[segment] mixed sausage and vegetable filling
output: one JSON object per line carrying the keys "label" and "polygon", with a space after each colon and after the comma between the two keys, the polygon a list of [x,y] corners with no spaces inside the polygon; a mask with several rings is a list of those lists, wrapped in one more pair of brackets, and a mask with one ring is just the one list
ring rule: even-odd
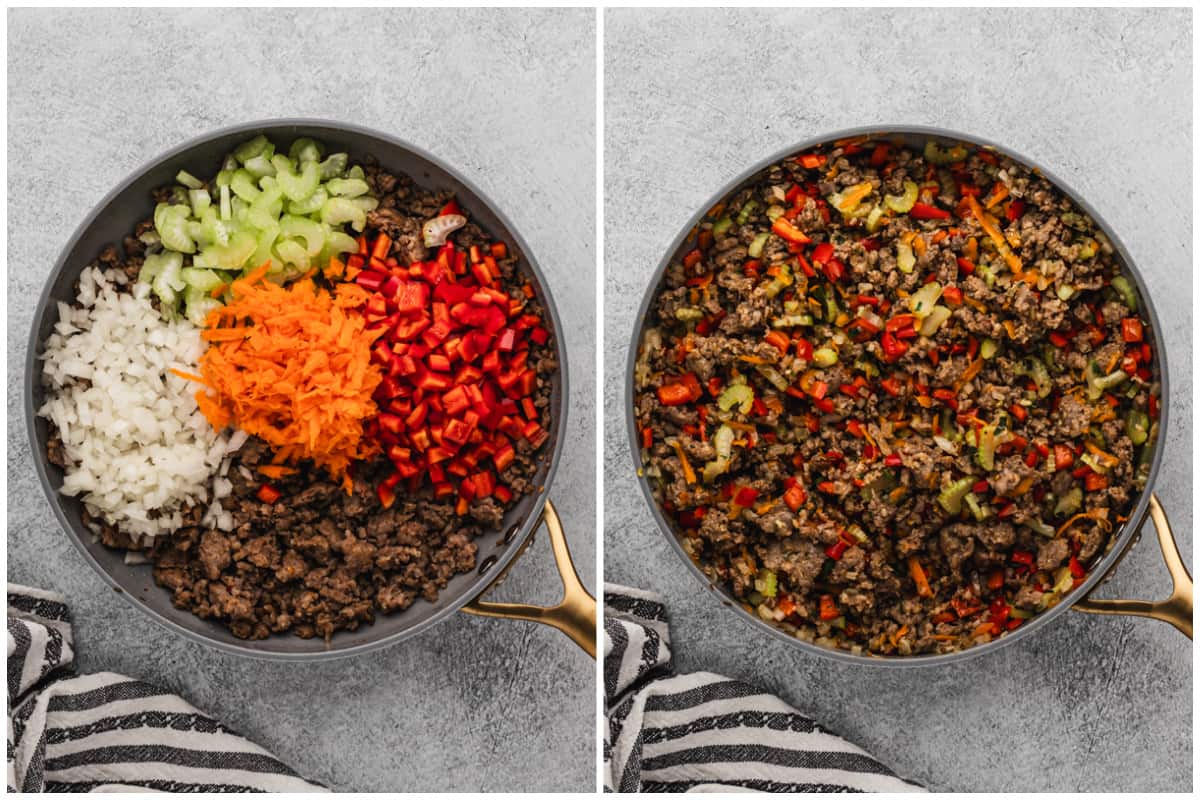
{"label": "mixed sausage and vegetable filling", "polygon": [[181,172],[177,185],[160,192],[153,217],[81,274],[75,304],[59,304],[59,320],[44,349],[46,400],[39,413],[51,423],[47,458],[64,469],[63,493],[81,498],[84,520],[107,545],[141,552],[179,607],[223,622],[239,637],[257,639],[284,632],[323,638],[439,595],[453,576],[476,567],[476,537],[500,528],[505,513],[521,496],[535,492],[549,427],[552,382],[558,366],[548,322],[516,255],[473,223],[449,192],[430,192],[373,164],[356,165],[307,138],[293,143],[286,157],[261,135],[237,148],[209,181]]}
{"label": "mixed sausage and vegetable filling", "polygon": [[1112,246],[1090,217],[1039,174],[993,151],[929,142],[923,151],[885,140],[842,141],[775,164],[709,212],[658,289],[637,358],[635,407],[644,471],[693,560],[761,617],[806,640],[859,653],[899,655],[955,651],[1002,636],[1061,600],[1082,582],[1145,486],[1160,416],[1156,353],[1132,281],[1121,273]]}

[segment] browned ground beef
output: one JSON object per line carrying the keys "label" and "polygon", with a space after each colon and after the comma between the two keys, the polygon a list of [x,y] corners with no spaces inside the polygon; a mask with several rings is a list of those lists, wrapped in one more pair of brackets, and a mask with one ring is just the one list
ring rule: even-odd
{"label": "browned ground beef", "polygon": [[[386,458],[357,466],[352,496],[323,472],[303,463],[297,475],[269,482],[253,468],[271,463],[271,452],[264,442],[252,438],[235,454],[228,474],[234,492],[221,503],[234,517],[232,532],[202,528],[200,508],[186,511],[186,525],[171,536],[158,538],[148,550],[157,583],[172,592],[174,604],[201,617],[223,621],[238,638],[259,639],[289,631],[303,638],[323,637],[373,621],[375,614],[402,611],[420,597],[433,602],[452,577],[476,567],[476,537],[500,527],[505,509],[495,498],[473,501],[464,517],[455,513],[455,498],[436,500],[427,486],[415,495],[399,492],[394,506],[384,509],[373,488],[392,470]],[[392,175],[368,164],[367,178],[381,205],[368,218],[367,236],[383,231],[393,238],[392,254],[404,265],[428,256],[420,238],[422,222],[436,215],[452,195],[425,191],[405,176]],[[542,454],[523,439],[515,443],[516,458],[498,477],[514,494],[509,506],[536,489],[535,480]],[[544,346],[532,342],[529,361],[539,376],[533,399],[547,428],[552,380],[558,368],[553,337]],[[124,240],[125,257],[114,247],[107,247],[96,262],[105,269],[123,269],[132,280],[136,278],[144,247],[135,237]],[[141,549],[128,535],[85,512],[85,522],[112,548]],[[509,293],[524,300],[514,253],[498,262]],[[469,224],[450,237],[462,248],[491,241],[479,227]],[[52,429],[47,448],[50,462],[62,467],[62,442]],[[256,494],[268,482],[283,494],[275,504],[264,504]],[[524,312],[544,317],[543,309],[532,299]],[[153,227],[143,222],[135,235]]]}
{"label": "browned ground beef", "polygon": [[[860,142],[825,148],[771,166],[708,214],[658,288],[638,357],[635,409],[646,473],[687,550],[711,578],[726,585],[756,613],[803,638],[859,652],[894,655],[955,651],[1003,635],[1070,592],[1129,513],[1144,480],[1157,429],[1158,378],[1149,325],[1132,309],[1111,245],[1089,217],[1047,181],[1015,162],[991,153],[926,151]],[[917,292],[928,286],[949,318],[921,333],[930,304],[915,309]],[[1139,322],[1145,343],[1123,338]]]}

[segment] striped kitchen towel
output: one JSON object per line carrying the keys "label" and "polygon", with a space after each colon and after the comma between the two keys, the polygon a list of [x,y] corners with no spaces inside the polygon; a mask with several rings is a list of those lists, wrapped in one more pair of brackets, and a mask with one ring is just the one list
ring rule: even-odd
{"label": "striped kitchen towel", "polygon": [[778,698],[750,685],[712,673],[675,674],[672,667],[666,608],[657,594],[609,584],[605,586],[604,675],[608,722],[604,743],[605,791],[633,792],[732,791],[805,792],[919,792],[925,789],[901,778],[859,748],[829,732]]}
{"label": "striped kitchen towel", "polygon": [[68,608],[60,594],[8,584],[8,747],[7,792],[168,790],[176,792],[267,791],[313,792],[326,789],[305,780],[269,753],[199,711],[179,697],[142,682],[109,672],[79,676],[73,669],[72,631]]}

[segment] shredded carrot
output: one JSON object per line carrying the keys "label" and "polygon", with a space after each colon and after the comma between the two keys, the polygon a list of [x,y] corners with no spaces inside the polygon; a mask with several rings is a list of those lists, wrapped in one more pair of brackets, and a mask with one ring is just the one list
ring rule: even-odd
{"label": "shredded carrot", "polygon": [[930,244],[937,244],[946,239],[949,235],[946,229],[940,229],[931,237]]}
{"label": "shredded carrot", "polygon": [[352,462],[373,455],[378,445],[364,437],[364,422],[378,411],[372,396],[382,377],[379,367],[371,363],[371,346],[380,333],[367,330],[362,316],[345,311],[346,301],[358,300],[352,289],[334,295],[303,278],[285,287],[263,280],[269,268],[266,264],[232,283],[233,300],[209,314],[202,337],[211,344],[201,360],[201,374],[210,391],[197,392],[200,410],[217,430],[231,423],[260,438],[275,450],[273,462],[276,466],[309,459],[349,487],[348,470]]}
{"label": "shredded carrot", "polygon": [[741,355],[737,357],[741,361],[752,364],[763,365],[774,363],[769,360],[755,355]]}
{"label": "shredded carrot", "polygon": [[169,368],[168,371],[183,379],[203,384],[205,384],[204,378],[198,375],[173,368]]}
{"label": "shredded carrot", "polygon": [[960,376],[956,383],[957,388],[960,389],[968,382],[978,375],[983,366],[984,362],[982,358],[976,358],[964,371]]}
{"label": "shredded carrot", "polygon": [[1021,481],[1014,489],[1011,496],[1015,498],[1023,495],[1029,491],[1032,487],[1035,479],[1031,476],[1028,476]]}
{"label": "shredded carrot", "polygon": [[1107,517],[1107,509],[1103,508],[1095,508],[1088,511],[1076,514],[1063,523],[1056,532],[1056,536],[1060,536],[1067,530],[1077,521],[1081,519],[1090,519],[1096,522],[1106,533],[1112,530],[1112,526]]}
{"label": "shredded carrot", "polygon": [[1016,339],[1016,328],[1015,323],[1011,320],[1004,320],[1003,325],[1010,339]]}
{"label": "shredded carrot", "polygon": [[964,256],[969,260],[973,262],[977,259],[978,253],[978,243],[976,237],[970,237],[964,249]]}
{"label": "shredded carrot", "polygon": [[912,243],[911,245],[918,258],[923,257],[925,254],[927,249],[927,245],[922,235],[917,235],[912,239]]}
{"label": "shredded carrot", "polygon": [[891,635],[891,642],[893,646],[898,646],[899,642],[909,630],[909,626],[906,623]]}
{"label": "shredded carrot", "polygon": [[974,196],[968,195],[966,199],[973,214],[988,235],[993,241],[997,249],[1016,276],[1020,277],[1023,269],[1021,260],[1010,249],[1007,241],[998,227],[995,218],[983,210]]}
{"label": "shredded carrot", "polygon": [[213,289],[210,293],[210,297],[214,298],[218,298],[222,296],[225,292],[228,289],[229,285],[225,283],[221,283]]}
{"label": "shredded carrot", "polygon": [[1110,468],[1115,467],[1120,463],[1118,458],[1106,452],[1090,441],[1085,441],[1085,446],[1101,463]]}
{"label": "shredded carrot", "polygon": [[864,182],[848,189],[841,202],[838,206],[839,211],[847,212],[853,209],[866,197],[872,192],[873,188],[869,182]]}
{"label": "shredded carrot", "polygon": [[671,440],[670,444],[674,447],[680,460],[686,483],[690,485],[696,483],[696,476],[688,460],[681,444],[676,440]]}
{"label": "shredded carrot", "polygon": [[1008,197],[1009,191],[1007,185],[1002,182],[998,182],[989,196],[985,204],[985,208],[991,209]]}
{"label": "shredded carrot", "polygon": [[260,465],[256,470],[265,476],[274,480],[278,480],[289,475],[295,474],[298,470],[292,467],[281,465],[275,465]]}
{"label": "shredded carrot", "polygon": [[916,585],[918,595],[922,597],[932,597],[933,593],[930,586],[925,572],[915,556],[911,556],[908,560],[910,575]]}

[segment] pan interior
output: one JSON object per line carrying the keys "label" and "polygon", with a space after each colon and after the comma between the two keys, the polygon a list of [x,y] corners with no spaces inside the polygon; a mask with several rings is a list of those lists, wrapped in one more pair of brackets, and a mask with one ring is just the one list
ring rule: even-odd
{"label": "pan interior", "polygon": [[[513,559],[538,518],[562,443],[565,408],[566,351],[561,328],[543,277],[524,243],[504,217],[478,190],[431,156],[387,136],[355,127],[320,121],[283,121],[244,125],[205,137],[161,156],[106,197],[79,228],[52,273],[35,314],[26,369],[26,415],[32,447],[42,485],[61,525],[89,562],[112,587],[156,621],[195,640],[243,655],[307,660],[360,652],[413,635],[442,619],[476,595]],[[477,568],[453,577],[434,603],[419,599],[403,612],[377,617],[373,624],[336,632],[328,643],[319,638],[304,640],[288,632],[257,641],[239,640],[221,623],[202,619],[172,605],[169,591],[155,584],[150,565],[126,565],[123,552],[103,546],[82,523],[80,500],[59,494],[64,473],[46,460],[47,422],[34,414],[43,401],[38,355],[57,318],[56,301],[74,302],[73,285],[81,272],[107,244],[119,244],[138,222],[153,215],[152,190],[170,183],[181,168],[197,175],[212,174],[233,147],[261,131],[284,149],[298,137],[312,137],[324,143],[332,151],[347,151],[354,163],[373,158],[388,170],[407,174],[423,188],[453,190],[474,221],[494,237],[505,241],[520,255],[519,267],[530,279],[553,330],[559,365],[551,390],[550,444],[543,448],[536,483],[539,488],[508,509],[499,528],[478,538]]]}

